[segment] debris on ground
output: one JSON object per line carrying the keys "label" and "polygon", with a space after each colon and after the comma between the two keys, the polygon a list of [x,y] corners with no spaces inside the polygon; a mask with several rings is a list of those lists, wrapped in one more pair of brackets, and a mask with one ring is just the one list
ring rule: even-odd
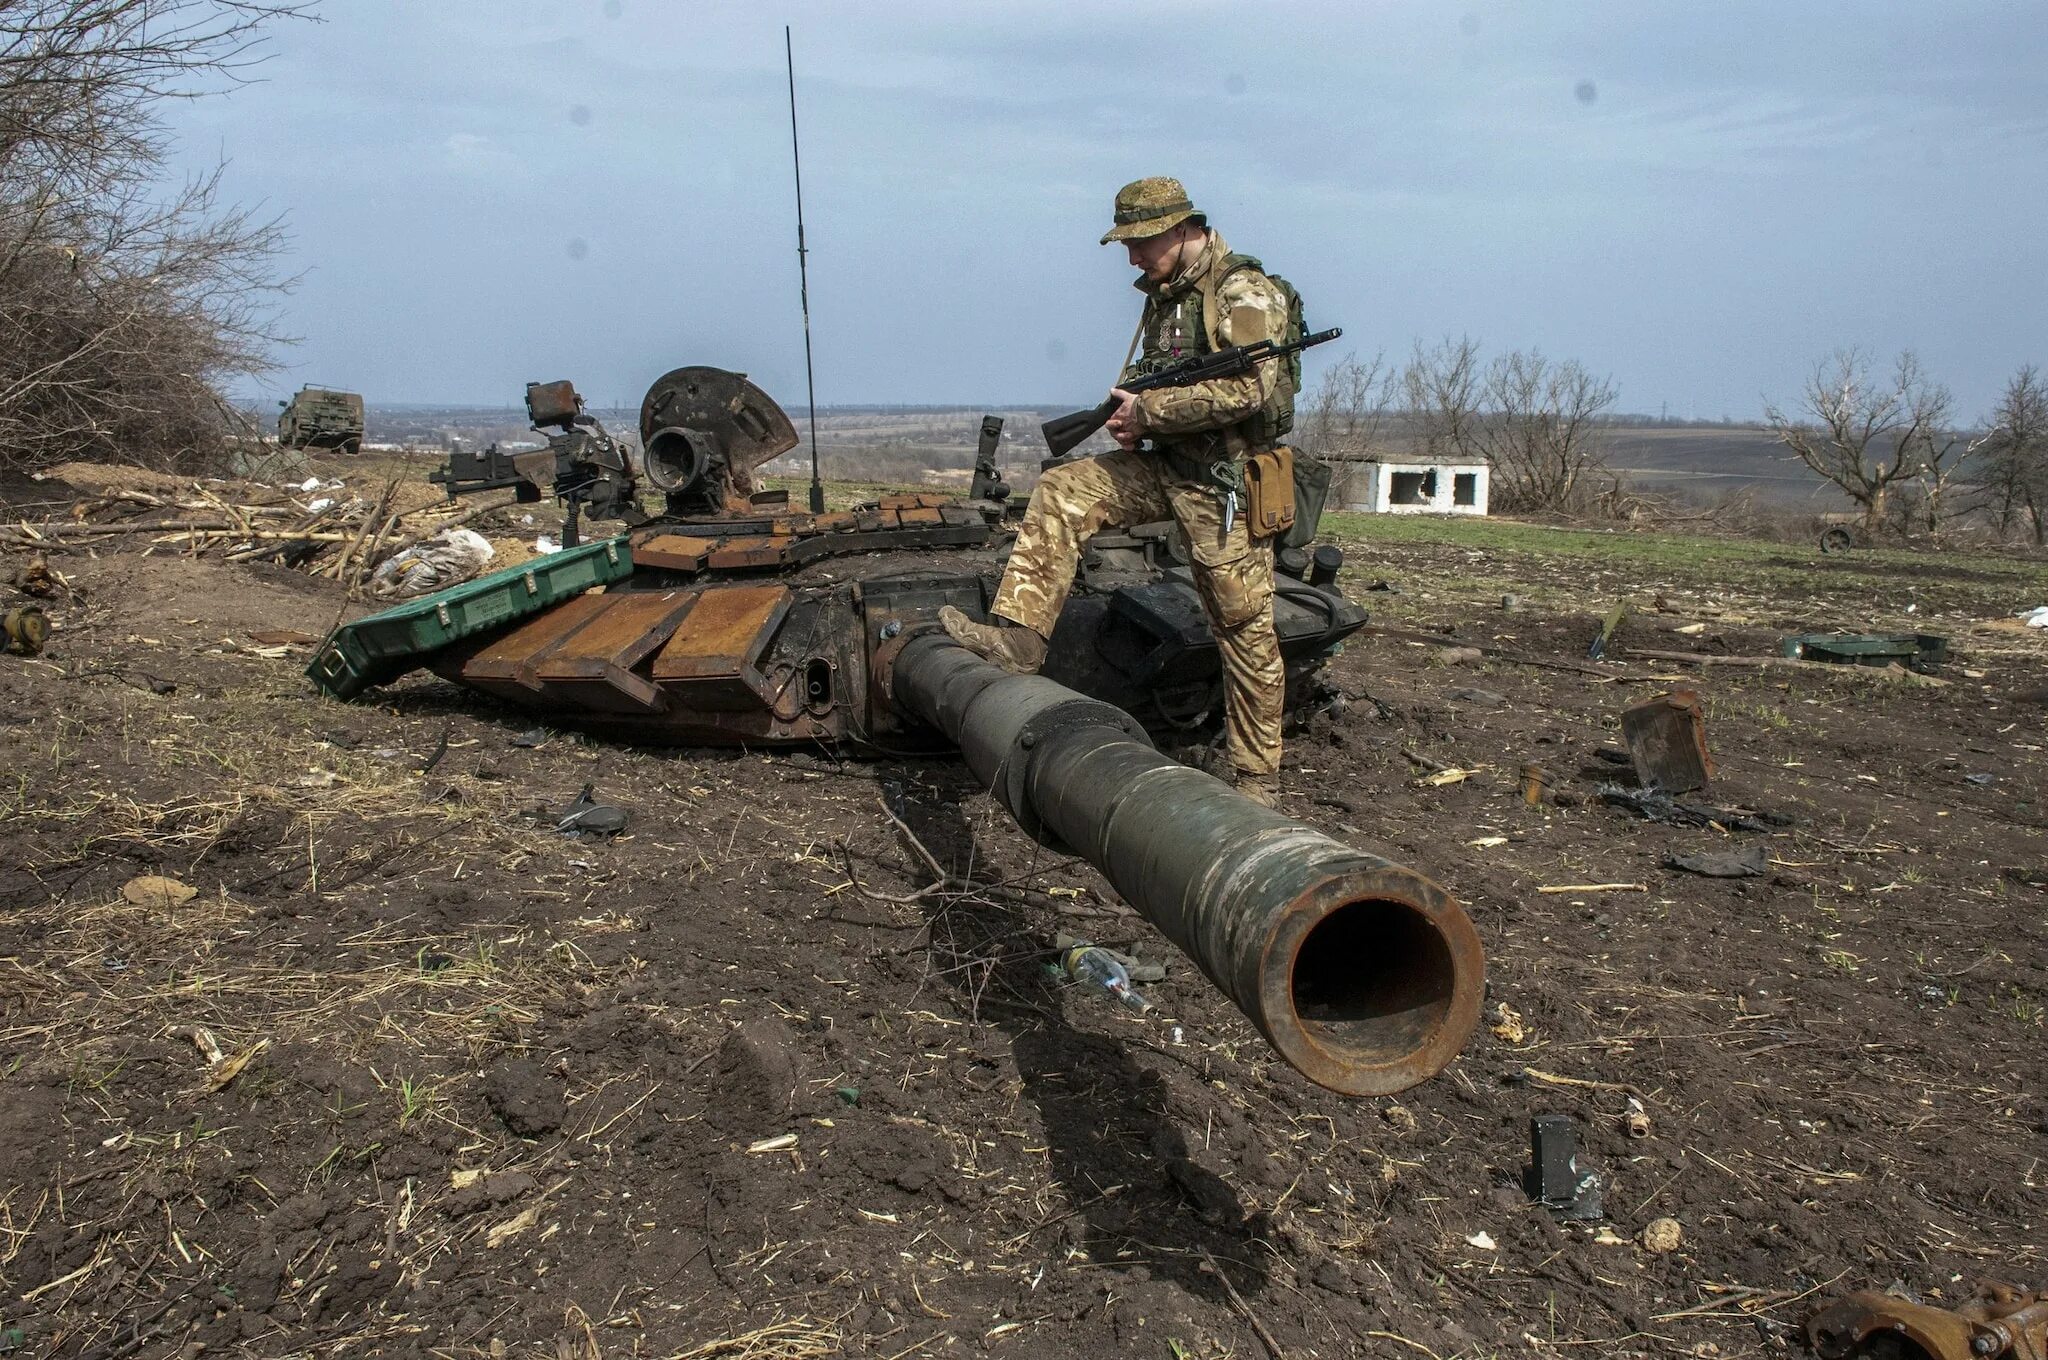
{"label": "debris on ground", "polygon": [[379,599],[407,599],[420,597],[476,578],[491,561],[495,550],[484,536],[465,528],[451,528],[405,549],[378,565],[371,577],[370,592]]}
{"label": "debris on ground", "polygon": [[2048,1291],[2026,1291],[2004,1284],[1987,1284],[1953,1310],[1891,1292],[1859,1291],[1819,1309],[1806,1323],[1807,1342],[1820,1360],[1849,1360],[1853,1357],[1922,1357],[1926,1360],[2037,1360],[2048,1353]]}
{"label": "debris on ground", "polygon": [[1781,655],[1788,659],[1883,668],[1895,665],[1923,673],[1946,663],[1949,641],[1945,635],[1919,634],[1805,634],[1785,637],[1780,644]]}
{"label": "debris on ground", "polygon": [[[1133,983],[1151,984],[1164,981],[1167,976],[1167,968],[1162,964],[1144,961],[1125,952],[1105,946],[1093,946],[1101,949],[1123,968]],[[1054,948],[1062,952],[1091,945],[1089,941],[1061,931],[1054,936]]]}
{"label": "debris on ground", "polygon": [[594,784],[585,783],[575,798],[558,810],[536,813],[542,820],[551,822],[555,830],[566,835],[611,837],[623,832],[630,818],[622,808],[593,801]]}
{"label": "debris on ground", "polygon": [[1627,606],[1618,604],[1610,610],[1597,634],[1587,650],[1586,655],[1589,660],[1599,660],[1604,658],[1612,644],[1615,635],[1627,616]]}
{"label": "debris on ground", "polygon": [[21,563],[0,566],[0,584],[10,585],[19,592],[41,599],[50,599],[61,593],[68,593],[68,585],[63,576],[50,568],[46,555],[39,551],[29,553]]}
{"label": "debris on ground", "polygon": [[1717,878],[1736,878],[1761,876],[1769,869],[1769,851],[1764,845],[1755,844],[1744,848],[1668,855],[1664,861],[1665,867],[1702,876]]}
{"label": "debris on ground", "polygon": [[1083,943],[1068,949],[1061,955],[1061,965],[1068,978],[1081,986],[1103,992],[1120,1005],[1141,1014],[1154,1010],[1153,1003],[1133,987],[1131,975],[1124,965],[1107,950]]}
{"label": "debris on ground", "polygon": [[158,875],[142,875],[129,880],[121,889],[121,896],[132,905],[164,911],[177,907],[197,896],[196,889],[174,878]]}
{"label": "debris on ground", "polygon": [[1611,783],[1600,783],[1595,790],[1595,797],[1602,803],[1627,808],[1647,820],[1682,826],[1719,827],[1724,829],[1763,832],[1791,826],[1794,819],[1780,813],[1723,807],[1678,800],[1664,792],[1627,787]]}
{"label": "debris on ground", "polygon": [[[146,555],[208,556],[235,563],[274,562],[359,588],[379,565],[415,542],[503,507],[506,500],[455,505],[417,483],[393,479],[374,489],[353,489],[339,479],[310,478],[278,487],[249,479],[190,479],[107,465],[66,463],[46,476],[81,494],[64,519],[18,520],[0,525],[0,549],[24,549],[43,557],[51,553],[93,554],[140,542]],[[45,580],[63,580],[44,565]],[[34,582],[20,587],[41,594]]]}
{"label": "debris on ground", "polygon": [[1647,1251],[1658,1254],[1667,1254],[1677,1251],[1682,1244],[1682,1227],[1676,1219],[1668,1217],[1660,1217],[1650,1221],[1643,1229],[1639,1239],[1643,1248]]}
{"label": "debris on ground", "polygon": [[48,619],[39,605],[23,605],[7,609],[0,616],[0,649],[11,655],[38,656],[45,647],[50,631]]}
{"label": "debris on ground", "polygon": [[1577,1127],[1569,1115],[1541,1114],[1530,1120],[1530,1163],[1524,1172],[1524,1186],[1529,1196],[1562,1221],[1595,1220],[1603,1216],[1601,1181],[1597,1172],[1579,1160]]}
{"label": "debris on ground", "polygon": [[1704,708],[1698,692],[1684,687],[1647,698],[1623,710],[1622,732],[1641,787],[1675,795],[1705,788],[1716,770],[1706,745]]}

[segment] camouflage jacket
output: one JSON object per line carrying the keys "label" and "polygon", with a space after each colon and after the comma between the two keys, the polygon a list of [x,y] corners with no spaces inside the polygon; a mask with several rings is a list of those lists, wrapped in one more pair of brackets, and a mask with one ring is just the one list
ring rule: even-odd
{"label": "camouflage jacket", "polygon": [[[1284,340],[1288,317],[1286,297],[1259,269],[1241,266],[1219,279],[1212,277],[1232,250],[1214,229],[1194,262],[1165,285],[1136,284],[1147,295],[1136,358],[1123,372],[1124,380],[1138,377],[1191,355],[1263,339]],[[1280,365],[1264,364],[1251,374],[1141,394],[1137,404],[1139,429],[1183,466],[1233,462],[1273,441],[1262,437],[1261,415],[1282,379]],[[1206,304],[1213,295],[1214,315]]]}

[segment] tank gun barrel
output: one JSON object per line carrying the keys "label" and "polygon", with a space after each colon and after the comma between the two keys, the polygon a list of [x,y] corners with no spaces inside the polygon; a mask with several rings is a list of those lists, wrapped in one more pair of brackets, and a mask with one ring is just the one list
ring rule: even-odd
{"label": "tank gun barrel", "polygon": [[969,767],[1027,832],[1087,859],[1133,907],[1186,953],[1256,1026],[1284,1059],[1318,1085],[1355,1097],[1405,1090],[1437,1074],[1460,1050],[1480,1017],[1484,965],[1482,943],[1464,910],[1441,886],[1416,871],[1350,847],[1245,798],[1226,785],[1157,752],[1131,715],[1039,676],[1012,676],[935,632],[912,637],[886,669],[890,695],[896,706],[941,730],[960,747]]}

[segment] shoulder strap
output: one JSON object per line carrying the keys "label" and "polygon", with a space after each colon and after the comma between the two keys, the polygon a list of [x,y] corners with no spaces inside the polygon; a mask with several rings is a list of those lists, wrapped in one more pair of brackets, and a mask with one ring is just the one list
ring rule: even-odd
{"label": "shoulder strap", "polygon": [[1151,306],[1148,302],[1141,315],[1124,360],[1118,371],[1117,383],[1120,384],[1138,350],[1145,332],[1145,322]]}
{"label": "shoulder strap", "polygon": [[1202,321],[1207,340],[1212,351],[1223,348],[1219,332],[1221,317],[1218,296],[1222,283],[1231,275],[1245,269],[1252,269],[1263,273],[1263,264],[1255,257],[1237,251],[1225,255],[1197,286],[1202,299]]}

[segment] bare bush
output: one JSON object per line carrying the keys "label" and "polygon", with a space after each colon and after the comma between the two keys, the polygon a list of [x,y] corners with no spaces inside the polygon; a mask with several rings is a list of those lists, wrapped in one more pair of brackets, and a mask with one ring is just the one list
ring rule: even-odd
{"label": "bare bush", "polygon": [[2024,524],[2036,545],[2048,544],[2048,388],[2033,365],[2025,365],[2012,377],[1989,419],[1990,431],[1983,443],[1985,458],[1983,479],[1991,523],[2001,538]]}
{"label": "bare bush", "polygon": [[256,58],[261,26],[301,7],[222,0],[0,0],[0,467],[19,470],[71,459],[117,459],[189,468],[214,456],[238,419],[217,393],[223,381],[268,369],[281,234],[277,223],[222,204],[218,172],[170,189],[161,188],[169,146],[162,119],[163,101],[198,93],[204,81],[238,80]]}
{"label": "bare bush", "polygon": [[1399,399],[1399,376],[1380,354],[1362,360],[1355,354],[1350,354],[1326,371],[1307,405],[1300,424],[1302,442],[1320,459],[1332,462],[1357,462],[1377,457]]}
{"label": "bare bush", "polygon": [[1617,393],[1611,381],[1594,375],[1575,360],[1553,362],[1534,350],[1505,352],[1487,365],[1482,384],[1483,417],[1476,424],[1476,441],[1490,467],[1494,500],[1507,510],[1572,510],[1582,505],[1589,475],[1604,466],[1600,417],[1613,405]]}
{"label": "bare bush", "polygon": [[[1934,531],[1956,509],[1952,487],[1967,449],[1952,425],[1953,401],[1949,388],[1929,378],[1912,351],[1901,352],[1887,376],[1873,378],[1868,357],[1858,349],[1844,349],[1817,364],[1808,378],[1798,412],[1789,415],[1775,403],[1766,402],[1764,415],[1777,436],[1803,464],[1842,490],[1861,510],[1865,532],[1875,533],[1889,524],[1904,531]],[[1910,510],[1896,509],[1894,500],[1911,501]],[[1907,484],[1918,481],[1918,491],[1907,496]]]}

